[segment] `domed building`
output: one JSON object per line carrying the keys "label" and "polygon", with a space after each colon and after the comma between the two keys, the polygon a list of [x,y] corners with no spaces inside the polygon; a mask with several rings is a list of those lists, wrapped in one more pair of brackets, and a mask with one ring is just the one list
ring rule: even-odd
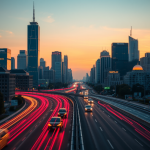
{"label": "domed building", "polygon": [[143,70],[142,66],[138,65],[135,65],[132,70],[134,71],[138,71],[142,70],[143,72]]}
{"label": "domed building", "polygon": [[150,72],[145,72],[142,67],[143,66],[137,65],[135,65],[132,70],[131,72],[127,72],[127,73],[124,77],[124,84],[127,84],[131,87],[136,84],[138,83],[139,84],[144,86],[145,88],[146,86],[146,90],[149,89],[150,89]]}

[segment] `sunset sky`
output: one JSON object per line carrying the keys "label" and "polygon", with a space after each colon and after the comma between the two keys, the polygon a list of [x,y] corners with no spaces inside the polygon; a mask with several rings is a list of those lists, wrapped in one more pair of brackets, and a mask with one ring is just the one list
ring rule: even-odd
{"label": "sunset sky", "polygon": [[[131,25],[133,29],[132,32],[132,37],[139,40],[139,45],[140,57],[143,57],[146,52],[150,52],[150,0],[81,0],[34,0],[35,8],[35,19],[38,23],[40,27],[40,58],[44,58],[47,62],[47,66],[51,66],[51,55],[52,51],[61,51],[63,56],[68,54],[69,66],[73,72],[73,79],[82,79],[85,74],[90,72],[90,70],[93,65],[100,56],[100,52],[103,50],[108,50],[111,56],[111,43],[116,42],[128,42],[128,36],[130,35],[130,31]],[[11,56],[16,58],[16,67],[17,65],[17,56],[20,50],[27,50],[27,25],[32,21],[33,9],[33,1],[29,0],[0,0],[0,48],[7,48],[11,49]]]}

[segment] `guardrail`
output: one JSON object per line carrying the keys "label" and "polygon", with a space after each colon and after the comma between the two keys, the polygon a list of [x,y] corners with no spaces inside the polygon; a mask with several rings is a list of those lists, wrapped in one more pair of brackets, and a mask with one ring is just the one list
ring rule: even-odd
{"label": "guardrail", "polygon": [[102,100],[96,99],[98,98],[93,98],[91,95],[90,97],[96,100],[101,101],[102,101],[102,103],[110,105],[112,108],[121,113],[136,121],[143,125],[144,125],[149,128],[150,128],[150,123],[132,114],[118,107],[106,102]]}
{"label": "guardrail", "polygon": [[110,100],[114,102],[128,106],[132,108],[134,108],[141,111],[145,113],[149,113],[150,115],[150,110],[148,108],[135,104],[134,104],[131,102],[126,102],[122,100],[116,99],[112,97],[108,97],[100,95],[92,94],[91,95],[91,96],[95,96],[101,98],[105,98],[106,100]]}
{"label": "guardrail", "polygon": [[72,129],[71,144],[71,148],[69,149],[74,150],[84,150],[83,138],[82,133],[80,118],[78,105],[75,99],[71,96],[67,96],[67,97],[73,104],[73,116]]}

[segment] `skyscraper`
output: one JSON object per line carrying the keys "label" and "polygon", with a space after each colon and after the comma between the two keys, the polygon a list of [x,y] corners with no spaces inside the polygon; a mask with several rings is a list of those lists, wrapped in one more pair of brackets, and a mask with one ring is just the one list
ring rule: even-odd
{"label": "skyscraper", "polygon": [[11,69],[15,69],[15,58],[13,57],[11,57]]}
{"label": "skyscraper", "polygon": [[55,70],[55,62],[62,62],[62,56],[61,52],[57,51],[53,52],[52,53],[52,67],[51,68]]}
{"label": "skyscraper", "polygon": [[73,81],[72,70],[70,69],[68,69],[68,82],[72,82]]}
{"label": "skyscraper", "polygon": [[40,66],[44,67],[43,68],[43,72],[45,69],[46,65],[46,61],[44,61],[44,58],[40,58]]}
{"label": "skyscraper", "polygon": [[110,57],[109,52],[108,52],[105,50],[103,50],[100,55],[100,83],[103,84],[104,84],[105,72],[106,71],[111,69],[111,61]]}
{"label": "skyscraper", "polygon": [[52,68],[55,72],[55,82],[62,82],[62,57],[61,52],[57,51],[53,52],[52,53],[52,65],[51,70]]}
{"label": "skyscraper", "polygon": [[99,58],[96,62],[95,69],[95,83],[100,83],[100,60]]}
{"label": "skyscraper", "polygon": [[17,59],[17,69],[20,69],[27,70],[27,51],[25,50],[20,50],[20,54],[18,54]]}
{"label": "skyscraper", "polygon": [[138,44],[138,40],[135,39],[131,37],[132,35],[132,29],[131,27],[131,32],[129,38],[129,48],[128,49],[129,53],[128,51],[129,57],[129,62],[136,60],[139,60],[139,55]]}
{"label": "skyscraper", "polygon": [[63,61],[62,63],[62,83],[65,83],[65,76],[66,78],[65,73],[65,69],[66,69]]}
{"label": "skyscraper", "polygon": [[7,70],[11,70],[11,50],[7,48],[0,48],[0,67],[2,67]]}
{"label": "skyscraper", "polygon": [[35,15],[34,4],[33,6],[33,22],[30,22],[30,25],[28,25],[28,33],[27,37],[28,47],[28,70],[29,74],[33,76],[33,87],[38,87],[38,72],[40,52],[40,28],[37,22],[35,22]]}
{"label": "skyscraper", "polygon": [[150,53],[145,53],[145,57],[140,58],[140,65],[144,68],[142,69],[146,72],[150,72]]}
{"label": "skyscraper", "polygon": [[128,64],[128,43],[112,43],[111,47],[112,49],[112,70],[117,71],[119,71],[120,75],[120,76],[124,76],[126,74],[127,70],[126,68],[128,67],[126,67]]}
{"label": "skyscraper", "polygon": [[65,71],[65,76],[64,74],[65,78],[65,83],[68,83],[68,56],[66,55],[64,55],[64,59]]}

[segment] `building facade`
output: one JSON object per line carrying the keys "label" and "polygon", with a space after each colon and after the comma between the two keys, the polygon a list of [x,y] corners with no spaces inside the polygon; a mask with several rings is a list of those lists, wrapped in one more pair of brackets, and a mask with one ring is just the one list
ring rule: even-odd
{"label": "building facade", "polygon": [[104,82],[105,74],[106,70],[111,70],[111,61],[110,57],[109,52],[108,52],[105,50],[101,52],[100,57],[100,82],[103,86]]}
{"label": "building facade", "polygon": [[150,53],[145,53],[145,57],[140,58],[140,64],[145,72],[150,72]]}
{"label": "building facade", "polygon": [[27,55],[27,51],[25,50],[20,50],[20,52],[17,57],[17,69],[20,69],[27,70],[27,62],[28,64]]}
{"label": "building facade", "polygon": [[52,53],[52,65],[51,69],[54,69],[55,71],[55,62],[62,62],[62,56],[61,52],[57,51],[53,52]]}
{"label": "building facade", "polygon": [[39,66],[39,79],[43,79],[44,78],[43,73],[43,66]]}
{"label": "building facade", "polygon": [[120,76],[124,76],[127,72],[128,71],[126,66],[128,65],[128,43],[112,43],[111,47],[112,49],[111,48],[112,52],[112,64],[111,62],[112,66],[112,70],[119,71],[120,75]]}
{"label": "building facade", "polygon": [[65,80],[64,78],[65,81],[63,82],[68,83],[68,56],[66,55],[64,55],[64,65],[65,71],[64,76]]}
{"label": "building facade", "polygon": [[15,91],[16,75],[14,74],[10,74],[10,71],[7,70],[2,67],[0,67],[0,91],[3,95],[4,101],[10,101],[15,95]]}
{"label": "building facade", "polygon": [[123,84],[123,80],[120,80],[120,73],[117,71],[110,71],[106,74],[108,75],[104,78],[104,86],[107,87],[112,87],[110,86],[116,87],[116,85],[120,85]]}
{"label": "building facade", "polygon": [[62,63],[60,62],[55,62],[55,82],[62,82]]}
{"label": "building facade", "polygon": [[138,44],[138,40],[135,39],[130,36],[129,37],[129,45],[128,49],[129,53],[128,51],[129,57],[129,62],[135,60],[139,60],[139,55]]}
{"label": "building facade", "polygon": [[138,84],[143,85],[147,91],[148,90],[150,89],[150,72],[145,72],[142,67],[143,66],[137,65],[136,65],[134,66],[132,71],[127,73],[124,77],[124,83],[127,84],[128,84],[132,89],[133,85]]}
{"label": "building facade", "polygon": [[7,48],[0,48],[0,67],[2,67],[7,70],[11,70],[11,50]]}
{"label": "building facade", "polygon": [[38,72],[39,66],[40,50],[40,28],[37,22],[35,22],[34,9],[33,7],[33,22],[30,22],[30,25],[28,25],[28,32],[27,39],[28,45],[27,43],[28,51],[28,70],[29,74],[33,76],[33,87],[37,88],[38,86],[38,80],[39,76],[38,78],[39,73]]}
{"label": "building facade", "polygon": [[100,60],[99,58],[96,62],[96,63],[95,67],[96,65],[95,70],[95,82],[96,84],[100,83]]}
{"label": "building facade", "polygon": [[55,82],[62,82],[62,56],[61,52],[57,51],[53,52],[52,53],[52,65],[51,70],[52,68],[55,72]]}
{"label": "building facade", "polygon": [[11,69],[15,69],[15,58],[13,57],[11,57]]}
{"label": "building facade", "polygon": [[73,81],[72,70],[70,69],[68,69],[68,81],[69,83]]}
{"label": "building facade", "polygon": [[14,74],[16,79],[14,80],[16,81],[15,84],[15,88],[20,89],[18,90],[28,91],[33,89],[33,77],[29,75],[29,73],[22,69],[12,69],[14,70],[10,70],[10,74]]}

